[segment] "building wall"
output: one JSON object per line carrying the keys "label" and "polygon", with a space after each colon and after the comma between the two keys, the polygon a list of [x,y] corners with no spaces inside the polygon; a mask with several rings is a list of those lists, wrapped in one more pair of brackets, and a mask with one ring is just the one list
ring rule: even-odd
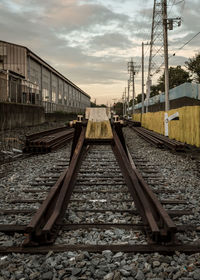
{"label": "building wall", "polygon": [[[43,104],[47,112],[50,112],[60,110],[68,111],[83,112],[86,107],[90,106],[90,98],[80,91],[69,81],[40,58],[23,46],[20,46],[0,41],[0,69],[9,70],[24,77],[12,78],[11,85],[13,95],[10,100],[10,94],[7,86],[7,94],[1,90],[6,82],[0,81],[0,99],[2,99],[13,102],[39,104]],[[7,95],[7,99],[5,99],[5,95]],[[20,93],[14,93],[18,91]]]}
{"label": "building wall", "polygon": [[8,86],[7,75],[3,74],[5,73],[0,73],[0,102],[2,99],[2,101],[7,99]]}
{"label": "building wall", "polygon": [[59,105],[64,105],[73,108],[78,112],[85,109],[85,107],[90,107],[90,99],[64,80],[52,72],[43,65],[36,61],[30,57],[28,60],[28,70],[30,82],[34,84],[38,84],[41,92],[41,100],[44,102],[52,102],[58,104],[57,109],[64,107]]}
{"label": "building wall", "polygon": [[30,105],[18,104],[2,102],[0,102],[0,113],[1,111],[0,118],[0,126],[2,130],[10,129],[28,126],[32,126],[41,124],[45,122],[45,117],[44,108],[41,106]]}
{"label": "building wall", "polygon": [[0,41],[0,69],[9,70],[10,70],[16,73],[25,77],[26,75],[27,68],[25,67],[27,66],[26,59],[26,48],[12,44],[8,44]]}
{"label": "building wall", "polygon": [[51,102],[51,72],[47,69],[44,67],[42,67],[42,100],[49,101]]}

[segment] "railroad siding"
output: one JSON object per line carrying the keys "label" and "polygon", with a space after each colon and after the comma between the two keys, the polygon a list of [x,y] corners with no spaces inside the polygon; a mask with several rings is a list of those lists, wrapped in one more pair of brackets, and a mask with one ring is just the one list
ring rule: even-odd
{"label": "railroad siding", "polygon": [[[188,144],[193,145],[200,147],[200,106],[188,106],[177,109],[169,110],[169,115],[176,113],[174,112],[179,112],[179,120],[174,120],[169,123],[169,138],[177,140]],[[156,112],[154,113],[147,113],[142,115],[142,121],[141,120],[141,114],[135,114],[133,118],[135,121],[141,121],[142,123],[142,126],[148,129],[152,130],[156,132],[164,135],[164,112]]]}

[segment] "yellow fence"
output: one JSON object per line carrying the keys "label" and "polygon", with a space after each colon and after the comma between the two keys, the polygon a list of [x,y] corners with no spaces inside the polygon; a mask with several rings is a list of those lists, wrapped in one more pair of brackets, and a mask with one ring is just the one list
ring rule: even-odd
{"label": "yellow fence", "polygon": [[[199,147],[200,147],[200,106],[189,106],[171,110],[168,113],[168,117],[176,112],[179,112],[179,120],[173,120],[169,122],[169,138],[178,140],[178,141]],[[141,114],[134,114],[133,120],[137,121],[141,121],[143,127],[164,135],[164,112],[147,113],[141,117]]]}

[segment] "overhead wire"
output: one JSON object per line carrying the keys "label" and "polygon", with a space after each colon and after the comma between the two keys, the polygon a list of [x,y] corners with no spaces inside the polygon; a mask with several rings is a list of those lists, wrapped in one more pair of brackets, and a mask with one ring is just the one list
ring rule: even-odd
{"label": "overhead wire", "polygon": [[[178,48],[177,52],[173,54],[174,55],[169,56],[169,59],[175,56],[176,54],[178,52],[182,49],[187,45],[200,34],[200,30],[199,32],[195,34],[192,38],[185,43],[179,48]],[[156,70],[152,75],[152,76],[155,75],[156,72],[159,71],[160,71],[161,67],[165,65],[164,64],[163,62]]]}
{"label": "overhead wire", "polygon": [[177,49],[176,53],[174,53],[171,57],[170,55],[170,58],[176,55],[177,51],[178,52],[182,49],[187,45],[200,34],[200,31],[198,32],[189,40],[185,43],[179,48]]}

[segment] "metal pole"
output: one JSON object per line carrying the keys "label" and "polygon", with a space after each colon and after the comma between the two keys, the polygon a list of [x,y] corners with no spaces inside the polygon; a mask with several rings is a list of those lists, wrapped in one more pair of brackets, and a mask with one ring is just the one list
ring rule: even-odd
{"label": "metal pole", "polygon": [[[17,81],[15,84],[15,89],[16,101],[15,101],[17,104]],[[21,103],[22,103],[22,102],[21,101]]]}
{"label": "metal pole", "polygon": [[125,105],[124,92],[123,93],[123,118],[125,114]]}
{"label": "metal pole", "polygon": [[123,111],[122,109],[122,114],[124,117],[124,92],[122,95],[122,105]]}
{"label": "metal pole", "polygon": [[125,115],[127,115],[127,104],[126,91],[126,87],[125,89]]}
{"label": "metal pole", "polygon": [[128,110],[128,114],[127,114],[129,117],[129,108],[130,94],[130,80],[128,80],[128,100],[127,101],[128,105],[128,109],[126,110]]}
{"label": "metal pole", "polygon": [[142,115],[144,112],[144,44],[142,41]]}
{"label": "metal pole", "polygon": [[147,85],[146,96],[147,94],[146,99],[146,113],[148,113],[148,107],[150,95],[151,78],[152,59],[153,47],[154,36],[155,24],[156,5],[156,0],[154,0],[153,13],[152,26],[151,35],[150,48],[149,63],[148,72]]}
{"label": "metal pole", "polygon": [[165,111],[168,111],[169,109],[169,77],[168,60],[168,35],[167,18],[167,0],[163,0],[163,27],[164,45],[164,52],[165,70]]}
{"label": "metal pole", "polygon": [[132,83],[132,114],[134,114],[134,104],[135,90],[135,89],[134,74],[135,76],[134,64],[133,66],[133,71],[132,75],[133,73],[132,81],[133,85]]}

